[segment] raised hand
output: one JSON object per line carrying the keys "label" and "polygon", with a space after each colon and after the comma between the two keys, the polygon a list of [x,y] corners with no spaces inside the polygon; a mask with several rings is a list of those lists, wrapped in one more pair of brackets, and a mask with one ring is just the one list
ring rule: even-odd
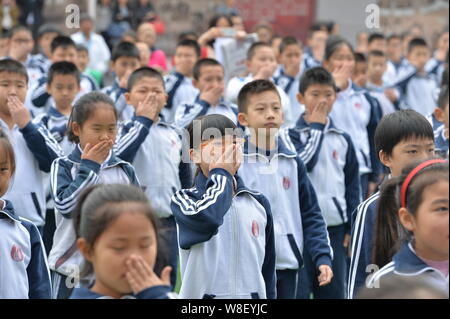
{"label": "raised hand", "polygon": [[7,98],[7,105],[12,119],[14,123],[18,125],[20,129],[24,128],[31,120],[30,112],[28,110],[24,105],[19,99],[17,96],[13,95],[9,95]]}
{"label": "raised hand", "polygon": [[215,159],[212,160],[209,167],[209,171],[210,171],[216,168],[221,168],[227,171],[233,176],[235,175],[242,162],[242,150],[240,145],[235,145],[233,144],[226,147],[225,151]]}
{"label": "raised hand", "polygon": [[205,101],[212,105],[212,106],[217,105],[223,95],[224,91],[224,87],[222,86],[216,86],[214,87],[208,87],[201,93],[200,98],[200,99]]}
{"label": "raised hand", "polygon": [[309,116],[308,120],[312,123],[318,123],[325,124],[327,123],[328,111],[326,102],[323,101],[318,103],[317,104],[312,110]]}
{"label": "raised hand", "polygon": [[155,122],[158,118],[160,111],[160,107],[158,104],[157,97],[156,93],[152,92],[149,92],[149,93],[144,100],[145,101],[139,102],[139,103],[136,109],[136,115],[146,117],[150,119]]}
{"label": "raised hand", "polygon": [[101,141],[98,143],[94,145],[87,143],[84,149],[82,154],[81,159],[87,159],[95,162],[99,164],[102,164],[106,159],[112,147],[113,143],[114,142],[109,139],[107,140]]}

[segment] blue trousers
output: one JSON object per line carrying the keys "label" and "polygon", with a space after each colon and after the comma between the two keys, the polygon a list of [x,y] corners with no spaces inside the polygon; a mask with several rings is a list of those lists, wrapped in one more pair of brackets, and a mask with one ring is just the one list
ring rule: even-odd
{"label": "blue trousers", "polygon": [[316,299],[343,299],[347,297],[345,296],[347,277],[347,250],[344,248],[343,243],[345,235],[345,225],[328,227],[329,236],[334,255],[332,263],[333,277],[331,283],[323,287],[319,287],[318,279],[319,273],[312,261],[313,260],[305,248],[303,255],[304,263],[304,267],[299,270],[299,274],[297,294],[297,299],[309,299],[312,297]]}
{"label": "blue trousers", "polygon": [[296,295],[298,270],[276,270],[277,280],[277,299],[295,299]]}

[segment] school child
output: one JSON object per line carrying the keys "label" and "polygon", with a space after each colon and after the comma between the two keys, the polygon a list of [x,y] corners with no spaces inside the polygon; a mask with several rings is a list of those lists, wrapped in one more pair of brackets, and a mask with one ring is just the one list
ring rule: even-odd
{"label": "school child", "polygon": [[302,43],[292,36],[283,38],[279,47],[280,55],[280,65],[274,76],[274,83],[282,88],[289,97],[292,110],[292,117],[297,120],[304,111],[304,106],[299,103],[297,99],[297,96],[300,79],[306,67],[302,63],[303,50]]}
{"label": "school child", "polygon": [[201,51],[199,44],[194,40],[187,39],[179,42],[176,48],[174,58],[174,62],[175,70],[168,75],[164,77],[168,98],[167,103],[162,112],[167,123],[174,123],[177,107],[183,103],[193,103],[200,92],[194,87],[192,79],[193,75],[193,69],[198,60],[200,59]]}
{"label": "school child", "polygon": [[82,44],[78,44],[76,45],[77,55],[77,64],[78,70],[82,73],[87,75],[94,79],[98,87],[101,87],[102,83],[103,74],[100,71],[92,69],[88,67],[90,61],[89,52],[88,48],[84,45]]}
{"label": "school child", "polygon": [[113,50],[111,58],[111,66],[112,70],[115,74],[115,78],[113,84],[110,86],[104,87],[101,91],[110,97],[113,101],[115,103],[119,118],[119,121],[124,122],[130,120],[133,116],[134,109],[127,104],[124,94],[128,84],[128,80],[132,72],[139,68],[140,62],[140,56],[139,51],[133,43],[129,42],[119,42]]}
{"label": "school child", "polygon": [[[403,168],[413,161],[426,159],[433,155],[435,151],[433,130],[428,120],[418,113],[412,110],[401,110],[384,116],[376,129],[374,141],[379,158],[383,165],[389,169],[390,177],[399,177]],[[352,214],[351,250],[350,269],[348,283],[348,298],[354,299],[359,289],[365,285],[367,276],[373,271],[373,267],[367,267],[372,264],[371,259],[373,246],[376,211],[380,194],[377,192],[360,204]]]}
{"label": "school child", "polygon": [[162,73],[167,72],[168,70],[167,63],[167,59],[165,53],[161,50],[160,50],[155,47],[157,36],[154,25],[148,22],[144,22],[138,26],[137,30],[136,35],[137,42],[143,42],[147,44],[149,48],[150,55],[150,59],[148,65],[155,68]]}
{"label": "school child", "polygon": [[434,113],[437,120],[443,123],[443,125],[439,127],[435,133],[435,137],[436,151],[441,157],[448,159],[449,151],[449,86],[447,85],[442,87],[438,100],[438,107],[436,108]]}
{"label": "school child", "polygon": [[376,50],[368,52],[367,63],[367,82],[365,88],[369,91],[371,95],[379,101],[382,112],[383,115],[391,113],[396,110],[394,105],[385,94],[385,90],[389,87],[387,85],[383,80],[383,75],[385,74],[387,67],[387,59],[385,54],[381,51]]}
{"label": "school child", "polygon": [[170,292],[169,280],[171,268],[166,266],[162,271],[161,280],[154,269],[157,262],[158,246],[158,230],[156,220],[145,193],[139,188],[121,184],[91,186],[82,193],[73,214],[73,226],[76,233],[77,245],[85,260],[83,271],[84,278],[95,275],[95,282],[75,288],[70,298],[75,299],[167,299],[176,298],[175,294]]}
{"label": "school child", "polygon": [[[182,161],[182,134],[173,126],[166,123],[160,113],[166,103],[167,99],[163,78],[159,72],[152,68],[144,67],[138,69],[132,73],[129,80],[128,91],[125,95],[128,104],[133,106],[135,110],[135,115],[132,120],[125,123],[119,132],[119,138],[115,147],[115,151],[120,158],[133,164],[139,181],[151,203],[153,209],[157,215],[167,237],[168,244],[170,248],[170,263],[173,269],[177,269],[178,257],[178,249],[175,220],[172,215],[170,207],[171,197],[175,191],[184,188],[189,188],[192,184],[191,169],[190,164]],[[176,283],[176,270],[171,277],[173,287]]]}
{"label": "school child", "polygon": [[212,114],[221,114],[227,117],[237,124],[237,106],[224,100],[224,79],[225,75],[223,66],[216,60],[208,58],[199,60],[195,65],[193,72],[193,84],[200,92],[194,103],[184,103],[177,108],[174,125],[181,128],[186,127],[197,117]]}
{"label": "school child", "polygon": [[303,59],[304,71],[309,70],[308,69],[322,65],[325,48],[328,37],[328,33],[326,27],[320,23],[316,23],[311,26],[308,34],[307,45],[304,50]]}
{"label": "school child", "polygon": [[38,53],[32,56],[33,61],[39,68],[42,72],[41,76],[46,74],[51,65],[50,57],[51,55],[51,43],[56,36],[62,35],[61,30],[56,26],[52,24],[44,24],[38,29],[37,38],[37,44],[39,49]]}
{"label": "school child", "polygon": [[[315,268],[306,250],[303,255],[305,266],[300,272],[299,287],[301,294],[297,293],[298,297],[309,299],[312,292],[315,298],[345,299],[347,269],[347,251],[350,239],[350,230],[351,214],[361,201],[358,163],[354,146],[349,135],[335,127],[332,120],[328,116],[336,98],[336,87],[332,75],[322,67],[316,67],[305,72],[300,82],[299,101],[305,105],[306,111],[300,117],[295,128],[287,130],[288,135],[287,144],[292,143],[308,171],[308,175],[316,192],[319,205],[326,223],[334,256],[332,266],[334,276],[331,284],[320,288],[315,280]],[[325,171],[327,175],[326,182],[323,175]]]}
{"label": "school child", "polygon": [[[244,85],[254,80],[264,79],[267,80],[271,80],[277,68],[277,64],[275,54],[269,44],[257,42],[252,44],[247,53],[247,62],[246,62],[249,73],[248,77],[236,77],[231,79],[228,83],[225,93],[225,100],[229,101],[233,103],[237,103],[238,94]],[[284,115],[284,126],[289,127],[296,123],[292,114],[293,110],[289,98],[281,87],[277,86],[276,87],[280,96],[281,96]]]}
{"label": "school child", "polygon": [[326,48],[324,66],[330,73],[332,73],[338,88],[338,96],[330,114],[330,117],[337,128],[342,130],[349,134],[355,147],[359,165],[361,184],[361,190],[363,199],[374,190],[381,175],[381,166],[376,156],[373,140],[375,129],[381,117],[381,110],[378,101],[371,96],[367,91],[355,85],[351,79],[351,75],[354,68],[355,62],[354,54],[352,46],[342,38],[334,36],[329,38]]}
{"label": "school child", "polygon": [[[77,56],[76,45],[70,37],[64,36],[56,36],[51,43],[51,54],[50,61],[53,63],[64,61],[71,62],[77,65]],[[32,88],[30,86],[30,108],[37,115],[42,112],[48,112],[53,102],[51,97],[47,90],[47,74],[45,74],[37,81],[36,86]],[[94,80],[89,76],[82,74],[80,81],[80,90],[76,97],[76,99],[89,92],[97,90],[98,88]]]}
{"label": "school child", "polygon": [[449,43],[449,33],[448,29],[439,34],[437,41],[436,49],[433,54],[430,60],[426,63],[425,70],[429,73],[434,74],[438,80],[442,78],[442,75],[448,65]]}
{"label": "school child", "polygon": [[437,287],[442,289],[448,293],[449,255],[448,229],[449,217],[449,170],[448,161],[440,159],[432,159],[412,164],[403,170],[402,175],[392,179],[383,186],[380,194],[377,218],[377,224],[373,257],[373,263],[382,268],[373,275],[368,282],[369,287],[377,286],[382,287],[391,274],[408,277],[421,275],[425,276]]}
{"label": "school child", "polygon": [[387,65],[387,69],[383,76],[383,81],[389,86],[393,85],[406,76],[414,72],[414,68],[403,55],[403,37],[397,34],[392,34],[387,38],[386,55],[388,59]]}
{"label": "school child", "polygon": [[18,61],[7,59],[0,61],[0,127],[8,137],[14,149],[17,159],[15,181],[4,198],[12,202],[18,215],[32,221],[41,231],[45,218],[45,175],[49,172],[52,161],[63,154],[57,143],[46,128],[32,122],[30,113],[23,104],[27,91],[28,76],[25,67]]}
{"label": "school child", "polygon": [[435,92],[438,87],[439,82],[435,74],[429,73],[425,70],[425,66],[430,57],[430,50],[426,41],[422,38],[414,38],[409,42],[407,59],[415,68],[413,73],[400,80],[392,86],[394,95],[392,101],[392,102],[396,104],[398,109],[412,109],[427,117],[433,113],[435,104]]}
{"label": "school child", "polygon": [[250,135],[244,146],[244,160],[239,170],[239,174],[246,182],[251,187],[262,192],[270,201],[273,213],[276,250],[277,287],[277,295],[279,299],[292,299],[296,297],[297,275],[298,271],[303,265],[302,255],[305,247],[309,250],[317,273],[320,286],[329,284],[333,275],[331,268],[332,260],[332,250],[330,246],[327,229],[322,215],[314,189],[306,173],[305,166],[295,152],[288,149],[281,139],[277,141],[276,136],[282,124],[282,115],[281,100],[277,89],[271,81],[265,80],[256,80],[245,85],[240,92],[238,98],[239,113],[238,118],[241,125],[247,127],[250,131]]}
{"label": "school child", "polygon": [[373,51],[380,51],[384,53],[386,52],[387,46],[387,41],[385,35],[381,33],[376,32],[369,34],[368,41],[368,52]]}
{"label": "school child", "polygon": [[42,299],[51,297],[51,289],[50,276],[47,263],[45,251],[37,227],[30,222],[18,216],[11,202],[2,197],[7,192],[16,169],[14,150],[5,133],[0,128],[0,167],[1,171],[0,178],[0,230],[1,234],[0,245],[1,258],[0,263],[0,299]]}
{"label": "school child", "polygon": [[368,68],[366,55],[362,53],[357,52],[354,54],[355,58],[355,65],[353,73],[351,80],[353,81],[353,83],[362,88],[366,87],[367,79],[367,68]]}
{"label": "school child", "polygon": [[189,152],[191,160],[197,164],[198,171],[193,188],[177,191],[172,198],[171,208],[177,223],[182,281],[180,298],[258,299],[276,299],[275,250],[272,216],[269,202],[261,193],[251,190],[246,187],[242,178],[236,173],[239,167],[242,155],[241,139],[242,133],[231,120],[222,115],[214,114],[198,118],[188,127],[189,141]]}
{"label": "school child", "polygon": [[112,150],[112,146],[116,138],[117,118],[117,112],[111,99],[101,92],[91,92],[80,98],[74,105],[69,123],[69,141],[74,141],[77,145],[70,155],[58,158],[52,163],[50,180],[51,184],[52,197],[54,201],[56,210],[56,229],[52,248],[49,257],[49,263],[52,274],[53,292],[53,298],[68,298],[78,279],[76,271],[80,265],[82,257],[76,246],[75,234],[71,219],[72,212],[83,190],[90,185],[117,183],[139,185],[133,167],[128,163],[116,157]]}
{"label": "school child", "polygon": [[52,64],[48,72],[47,85],[47,91],[52,97],[53,104],[47,113],[36,117],[33,122],[47,128],[55,139],[59,144],[65,155],[69,155],[76,144],[68,140],[67,134],[67,126],[72,109],[73,102],[80,89],[80,79],[81,75],[76,65],[70,62],[63,61]]}

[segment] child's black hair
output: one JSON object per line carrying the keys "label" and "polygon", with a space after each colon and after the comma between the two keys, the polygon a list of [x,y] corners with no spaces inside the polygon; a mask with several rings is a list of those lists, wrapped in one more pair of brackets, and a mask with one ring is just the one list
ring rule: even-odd
{"label": "child's black hair", "polygon": [[354,55],[354,51],[352,45],[346,40],[338,36],[330,36],[327,41],[326,45],[324,59],[328,61],[335,52],[336,51],[343,46],[347,46],[351,51]]}
{"label": "child's black hair", "polygon": [[437,106],[442,110],[446,110],[445,109],[449,104],[449,86],[447,85],[443,85],[445,86],[441,87],[440,94],[439,94]]}
{"label": "child's black hair", "polygon": [[441,87],[444,86],[448,86],[449,84],[449,71],[448,66],[444,71],[442,75],[441,83]]}
{"label": "child's black hair", "polygon": [[250,47],[247,52],[247,59],[248,61],[252,60],[255,55],[257,50],[264,47],[272,49],[270,48],[272,47],[268,44],[264,42],[254,42]]}
{"label": "child's black hair", "polygon": [[57,48],[61,47],[64,49],[66,49],[72,47],[75,49],[76,49],[76,45],[75,43],[70,37],[62,35],[59,35],[52,40],[51,45],[51,53],[55,53],[54,52]]}
{"label": "child's black hair", "polygon": [[197,41],[195,41],[191,39],[184,39],[180,41],[177,44],[176,48],[183,47],[188,47],[192,48],[195,52],[196,56],[199,58],[201,55],[201,48]]}
{"label": "child's black hair", "polygon": [[321,67],[315,67],[308,70],[302,75],[300,82],[299,88],[299,92],[304,95],[308,88],[312,85],[317,84],[330,86],[336,93],[337,89],[333,76],[325,68]]}
{"label": "child's black hair", "polygon": [[131,92],[132,89],[137,82],[141,79],[147,77],[156,79],[160,81],[165,91],[165,83],[163,77],[160,72],[153,68],[149,67],[142,67],[132,72],[130,76],[128,81],[127,88],[128,92]]}
{"label": "child's black hair", "polygon": [[178,41],[176,42],[180,43],[181,41],[188,40],[192,40],[192,38],[198,39],[198,36],[196,32],[192,30],[188,30],[188,31],[181,32],[178,36]]}
{"label": "child's black hair", "polygon": [[[89,248],[92,249],[100,236],[122,213],[128,211],[126,205],[134,203],[133,212],[142,214],[148,219],[154,228],[157,238],[158,236],[158,222],[151,207],[147,197],[142,189],[131,185],[121,184],[98,184],[87,188],[83,191],[72,214],[73,223],[75,231],[76,238],[84,238]],[[86,261],[81,274],[82,279],[92,274],[92,265]]]}
{"label": "child's black hair", "polygon": [[310,37],[310,39],[315,32],[325,31],[323,32],[328,32],[328,31],[325,24],[320,22],[321,23],[316,23],[312,24],[310,28],[309,27],[308,37]]}
{"label": "child's black hair", "polygon": [[386,58],[386,54],[383,52],[379,50],[372,50],[368,53],[367,57],[367,61],[369,61],[371,57],[382,57]]}
{"label": "child's black hair", "polygon": [[386,38],[384,34],[376,32],[372,33],[371,33],[368,38],[368,42],[369,44],[373,42],[373,41],[380,40],[385,40]]}
{"label": "child's black hair", "polygon": [[395,34],[392,34],[387,37],[387,41],[388,43],[393,40],[396,39],[400,40],[401,42],[403,39],[403,37],[401,35],[397,34],[393,33]]}
{"label": "child's black hair", "polygon": [[279,47],[280,54],[281,54],[285,51],[288,46],[295,45],[300,47],[301,49],[302,47],[302,43],[294,37],[290,36],[282,38],[282,40]]}
{"label": "child's black hair", "polygon": [[30,28],[26,26],[22,25],[16,25],[10,30],[9,31],[9,35],[11,39],[13,37],[15,33],[22,31],[24,31],[29,32],[32,36],[32,32]]}
{"label": "child's black hair", "polygon": [[248,107],[248,102],[250,97],[254,95],[263,93],[264,92],[271,91],[275,92],[281,101],[281,98],[277,89],[275,85],[271,81],[267,80],[256,80],[246,84],[240,91],[237,98],[238,108],[240,113],[247,113]]}
{"label": "child's black hair", "polygon": [[76,48],[77,52],[85,52],[89,53],[89,51],[87,47],[85,45],[81,44],[76,44]]}
{"label": "child's black hair", "polygon": [[380,121],[375,132],[374,141],[377,155],[382,150],[386,155],[391,156],[393,150],[396,145],[403,141],[406,141],[412,138],[419,138],[428,139],[434,142],[434,134],[432,126],[426,118],[419,113],[413,110],[401,110],[385,115]]}
{"label": "child's black hair", "polygon": [[200,79],[201,75],[201,71],[202,67],[211,66],[220,66],[224,71],[222,64],[217,61],[217,60],[209,58],[203,58],[205,59],[201,59],[195,63],[193,70],[193,78],[198,81]]}
{"label": "child's black hair", "polygon": [[118,118],[117,110],[116,109],[114,103],[110,97],[103,93],[97,91],[93,91],[84,95],[78,99],[72,109],[70,117],[68,123],[68,140],[72,142],[79,143],[79,137],[74,134],[72,130],[72,123],[77,123],[81,127],[83,124],[91,115],[96,109],[96,104],[101,103],[110,106],[115,115],[116,119]]}
{"label": "child's black hair", "polygon": [[367,59],[365,54],[360,52],[355,52],[354,55],[356,64],[357,63],[367,63]]}
{"label": "child's black hair", "polygon": [[15,174],[16,165],[14,149],[6,133],[0,128],[0,148],[2,149],[9,161],[10,166],[11,176]]}
{"label": "child's black hair", "polygon": [[57,62],[51,65],[48,72],[47,85],[51,85],[54,79],[55,75],[70,75],[76,78],[79,87],[80,83],[81,74],[77,67],[74,63],[66,61],[60,61],[62,62]]}
{"label": "child's black hair", "polygon": [[424,47],[428,48],[428,45],[425,39],[424,38],[416,37],[418,38],[414,38],[409,42],[408,47],[408,54],[412,52],[415,48],[420,47]]}
{"label": "child's black hair", "polygon": [[138,60],[140,59],[140,54],[138,48],[133,43],[125,41],[122,41],[117,44],[114,48],[112,52],[111,60],[114,62],[118,59],[122,57],[125,57],[134,58]]}
{"label": "child's black hair", "polygon": [[0,73],[13,73],[21,75],[25,77],[26,81],[27,84],[29,79],[27,71],[23,64],[15,60],[8,58],[6,59],[0,60]]}
{"label": "child's black hair", "polygon": [[[402,185],[410,172],[424,161],[411,164],[404,168],[400,177],[392,178],[383,184],[378,202],[376,219],[374,247],[372,255],[372,262],[376,265],[381,268],[392,260],[393,255],[398,251],[402,243],[411,239],[411,235],[401,224],[398,217],[398,212],[401,206],[400,198]],[[448,160],[443,163],[435,163],[419,171],[413,178],[410,183],[406,193],[406,208],[410,214],[415,215],[423,199],[422,195],[425,188],[443,179],[448,179]]]}

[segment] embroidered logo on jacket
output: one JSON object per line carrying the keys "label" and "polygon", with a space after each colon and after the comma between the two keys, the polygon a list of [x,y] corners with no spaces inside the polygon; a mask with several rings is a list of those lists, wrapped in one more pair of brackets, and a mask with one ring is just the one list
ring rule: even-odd
{"label": "embroidered logo on jacket", "polygon": [[357,109],[361,109],[362,105],[361,103],[357,102],[356,104],[355,102],[355,106]]}
{"label": "embroidered logo on jacket", "polygon": [[14,261],[18,262],[22,262],[24,259],[24,255],[21,248],[15,245],[13,245],[11,251],[11,257]]}
{"label": "embroidered logo on jacket", "polygon": [[289,177],[283,177],[283,187],[286,191],[287,190],[289,189],[291,185],[291,181],[290,181]]}
{"label": "embroidered logo on jacket", "polygon": [[254,237],[259,237],[259,226],[257,222],[258,221],[253,220],[252,225],[252,233]]}
{"label": "embroidered logo on jacket", "polygon": [[338,160],[338,155],[339,155],[337,151],[335,150],[333,150],[332,156],[334,160]]}

